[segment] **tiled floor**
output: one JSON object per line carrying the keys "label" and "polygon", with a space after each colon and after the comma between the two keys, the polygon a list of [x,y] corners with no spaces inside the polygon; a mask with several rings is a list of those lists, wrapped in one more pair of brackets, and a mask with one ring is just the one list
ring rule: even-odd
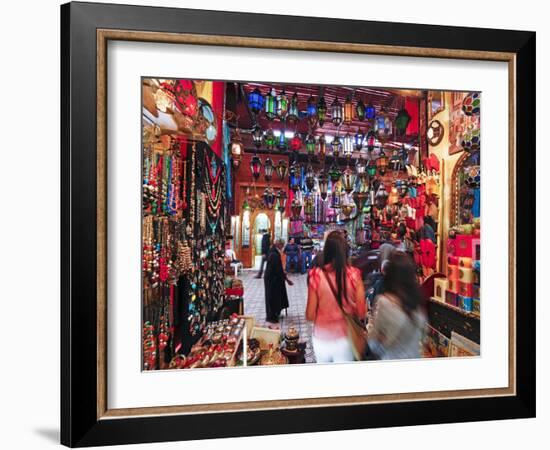
{"label": "tiled floor", "polygon": [[[293,287],[286,284],[289,301],[288,315],[283,311],[278,325],[284,333],[291,325],[297,326],[300,336],[300,341],[306,341],[306,363],[316,362],[311,341],[312,326],[305,318],[305,311],[307,296],[307,275],[291,274],[289,276],[294,283]],[[245,314],[254,316],[258,325],[264,327],[275,326],[265,322],[265,302],[264,283],[263,279],[256,279],[257,270],[245,270],[239,276],[244,285],[244,310]]]}

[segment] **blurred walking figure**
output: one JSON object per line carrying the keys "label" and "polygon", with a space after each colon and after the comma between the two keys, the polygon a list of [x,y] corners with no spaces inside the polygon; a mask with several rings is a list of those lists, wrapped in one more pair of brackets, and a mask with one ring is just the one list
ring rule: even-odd
{"label": "blurred walking figure", "polygon": [[364,322],[366,314],[366,306],[364,289],[360,271],[348,265],[347,258],[347,244],[341,232],[335,231],[330,233],[326,239],[323,250],[323,266],[312,268],[309,273],[308,292],[308,299],[306,309],[306,319],[313,322],[313,332],[312,341],[316,358],[318,363],[355,361],[352,345],[348,339],[348,327],[342,309],[348,314],[354,316]]}
{"label": "blurred walking figure", "polygon": [[289,306],[285,281],[290,285],[293,285],[292,281],[288,279],[282,265],[281,252],[285,242],[279,238],[271,248],[268,255],[264,280],[265,294],[266,321],[273,323],[278,323],[281,311]]}
{"label": "blurred walking figure", "polygon": [[369,333],[369,346],[371,353],[375,355],[377,359],[404,359],[419,358],[421,343],[426,324],[425,305],[425,300],[416,277],[416,267],[409,256],[402,252],[398,251],[391,254],[384,267],[384,292],[376,297],[376,306],[373,317],[373,326]]}
{"label": "blurred walking figure", "polygon": [[258,273],[255,278],[261,278],[264,270],[264,267],[267,261],[267,257],[270,250],[271,243],[270,240],[270,234],[267,230],[263,230],[263,234],[262,238],[261,245],[262,258],[260,268]]}

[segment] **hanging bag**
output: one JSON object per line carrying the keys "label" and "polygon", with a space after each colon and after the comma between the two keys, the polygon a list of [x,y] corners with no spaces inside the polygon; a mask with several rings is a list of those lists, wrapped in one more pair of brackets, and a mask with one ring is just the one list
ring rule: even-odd
{"label": "hanging bag", "polygon": [[[356,361],[362,361],[365,357],[367,346],[367,332],[365,327],[361,321],[353,315],[347,313],[339,302],[337,292],[332,282],[326,272],[323,269],[323,273],[335,298],[335,300],[340,308],[344,318],[348,332],[348,337]],[[346,294],[344,292],[344,297],[347,302]]]}

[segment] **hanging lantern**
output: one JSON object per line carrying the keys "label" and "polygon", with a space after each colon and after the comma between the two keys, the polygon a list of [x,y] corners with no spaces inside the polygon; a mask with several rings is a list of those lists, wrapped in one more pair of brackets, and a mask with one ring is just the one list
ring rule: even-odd
{"label": "hanging lantern", "polygon": [[333,187],[331,197],[331,203],[330,205],[332,209],[339,209],[341,206],[341,194],[339,189],[337,185],[333,185]]}
{"label": "hanging lantern", "polygon": [[313,96],[310,96],[307,103],[307,113],[308,121],[312,129],[316,126],[317,122],[317,105]]}
{"label": "hanging lantern", "polygon": [[375,149],[374,148],[376,140],[376,135],[374,131],[370,129],[366,136],[367,149],[370,153],[371,152]]}
{"label": "hanging lantern", "polygon": [[320,127],[323,127],[324,124],[326,119],[327,107],[325,100],[323,96],[322,95],[319,99],[317,106],[317,110],[318,122]]}
{"label": "hanging lantern", "polygon": [[304,211],[305,221],[309,223],[310,221],[311,223],[314,213],[314,200],[312,195],[308,194],[305,198],[304,203]]}
{"label": "hanging lantern", "polygon": [[388,196],[384,183],[380,183],[380,185],[376,193],[375,198],[375,203],[377,207],[377,208],[381,209],[385,207],[387,202]]}
{"label": "hanging lantern", "polygon": [[333,124],[337,127],[341,125],[343,120],[343,113],[344,115],[342,104],[339,102],[337,97],[336,96],[331,106],[331,120]]}
{"label": "hanging lantern", "polygon": [[301,167],[298,163],[294,162],[291,166],[289,171],[290,185],[291,189],[295,192],[299,191],[301,187]]}
{"label": "hanging lantern", "polygon": [[381,112],[376,116],[375,121],[375,131],[379,140],[384,141],[388,139],[392,134],[392,124],[391,119],[384,108],[382,108]]}
{"label": "hanging lantern", "polygon": [[260,126],[256,125],[253,130],[251,134],[252,134],[252,139],[255,146],[258,150],[261,147],[263,138],[263,132]]}
{"label": "hanging lantern", "polygon": [[342,174],[339,168],[336,164],[334,164],[330,167],[328,175],[330,179],[333,183],[337,183],[340,179]]}
{"label": "hanging lantern", "polygon": [[263,196],[263,200],[264,204],[267,209],[273,209],[276,198],[274,191],[272,187],[268,186],[264,191]]}
{"label": "hanging lantern", "polygon": [[297,93],[294,93],[290,102],[289,109],[288,107],[287,121],[291,123],[296,123],[299,119],[298,98]]}
{"label": "hanging lantern", "polygon": [[400,197],[402,198],[407,194],[408,190],[408,184],[406,180],[402,179],[398,179],[395,183],[395,186]]}
{"label": "hanging lantern", "polygon": [[353,105],[350,94],[348,96],[344,104],[344,113],[343,122],[348,125],[352,123],[353,117]]}
{"label": "hanging lantern", "polygon": [[319,174],[318,179],[318,186],[320,195],[323,200],[326,200],[327,196],[328,186],[328,179],[327,175],[324,170]]}
{"label": "hanging lantern", "polygon": [[363,121],[365,118],[365,106],[362,100],[363,99],[359,99],[356,105],[355,109],[357,118],[359,121]]}
{"label": "hanging lantern", "polygon": [[267,157],[264,162],[264,177],[267,182],[271,182],[273,173],[274,167],[273,163],[271,159],[271,158]]}
{"label": "hanging lantern", "polygon": [[294,135],[294,136],[290,141],[290,146],[291,150],[295,152],[299,152],[302,146],[302,140],[298,132],[297,131]]}
{"label": "hanging lantern", "polygon": [[231,142],[231,154],[233,166],[236,170],[239,168],[242,158],[244,148],[238,129],[236,131]]}
{"label": "hanging lantern", "polygon": [[276,142],[276,137],[272,129],[270,127],[266,132],[264,138],[264,142],[268,150],[273,150],[275,146]]}
{"label": "hanging lantern", "polygon": [[373,120],[374,119],[376,115],[376,111],[374,105],[373,107],[372,103],[370,103],[365,107],[365,111],[364,115],[365,119],[369,120]]}
{"label": "hanging lantern", "polygon": [[265,98],[265,115],[267,119],[271,121],[275,119],[277,115],[277,102],[276,93],[274,88],[272,88]]}
{"label": "hanging lantern", "polygon": [[346,200],[341,201],[341,211],[345,218],[349,219],[355,207],[354,203],[349,201],[350,200],[344,199]]}
{"label": "hanging lantern", "polygon": [[300,220],[301,216],[302,204],[298,198],[299,197],[294,197],[294,198],[291,203],[291,207],[292,219],[295,220]]}
{"label": "hanging lantern", "polygon": [[262,111],[264,104],[264,98],[258,88],[255,88],[253,91],[248,94],[248,103],[251,110],[253,113],[257,114],[261,111]]}
{"label": "hanging lantern", "polygon": [[280,159],[278,163],[276,169],[275,169],[280,180],[282,181],[286,177],[288,170],[287,162],[283,159]]}
{"label": "hanging lantern", "polygon": [[363,147],[363,143],[365,139],[365,136],[363,132],[359,129],[358,129],[354,137],[354,146],[356,150],[360,151]]}
{"label": "hanging lantern", "polygon": [[394,150],[389,160],[389,163],[392,167],[393,171],[397,172],[401,170],[403,168],[402,165],[402,160],[397,150]]}
{"label": "hanging lantern", "polygon": [[309,134],[306,139],[306,151],[308,155],[309,156],[313,156],[315,153],[316,146],[316,142],[315,138],[313,134]]}
{"label": "hanging lantern", "polygon": [[280,151],[285,151],[287,148],[287,143],[284,129],[282,129],[279,136],[278,140],[277,147]]}
{"label": "hanging lantern", "polygon": [[277,194],[278,208],[281,213],[282,213],[286,210],[287,196],[286,191],[282,189],[280,189]]}
{"label": "hanging lantern", "polygon": [[353,195],[353,197],[359,211],[364,212],[364,210],[363,209],[369,196],[369,193],[363,190],[356,190]]}
{"label": "hanging lantern", "polygon": [[364,160],[361,155],[360,155],[356,162],[355,166],[355,170],[357,177],[361,180],[363,180],[366,176],[366,164],[365,166]]}
{"label": "hanging lantern", "polygon": [[250,211],[251,209],[250,204],[249,206],[248,200],[246,197],[244,201],[243,200],[242,209],[244,211]]}
{"label": "hanging lantern", "polygon": [[369,160],[369,162],[367,165],[366,169],[367,175],[371,178],[375,176],[376,175],[377,167],[375,163],[371,160]]}
{"label": "hanging lantern", "polygon": [[288,98],[284,90],[281,93],[277,98],[277,115],[282,122],[285,119],[288,112],[289,103]]}
{"label": "hanging lantern", "polygon": [[343,154],[347,159],[351,158],[353,151],[354,145],[354,141],[350,134],[348,133],[344,136],[343,143]]}
{"label": "hanging lantern", "polygon": [[255,180],[258,180],[259,177],[261,172],[262,164],[261,160],[257,154],[253,154],[255,155],[251,158],[250,165],[251,172]]}
{"label": "hanging lantern", "polygon": [[356,181],[356,175],[354,171],[348,166],[347,166],[342,175],[342,182],[345,192],[349,194],[354,190]]}
{"label": "hanging lantern", "polygon": [[406,132],[407,127],[410,122],[411,118],[410,114],[408,112],[405,108],[402,108],[398,113],[395,120],[395,125],[396,131],[398,135],[404,135]]}
{"label": "hanging lantern", "polygon": [[326,142],[325,135],[321,134],[318,139],[318,154],[321,161],[323,161],[326,155]]}
{"label": "hanging lantern", "polygon": [[377,160],[376,161],[376,166],[380,175],[384,175],[386,172],[388,164],[388,159],[383,150],[384,149],[381,149],[380,154]]}
{"label": "hanging lantern", "polygon": [[311,165],[308,165],[305,175],[305,185],[309,192],[312,192],[315,186],[315,174]]}
{"label": "hanging lantern", "polygon": [[338,135],[336,135],[332,141],[331,144],[332,149],[332,153],[334,158],[338,158],[341,150],[342,144],[342,143]]}

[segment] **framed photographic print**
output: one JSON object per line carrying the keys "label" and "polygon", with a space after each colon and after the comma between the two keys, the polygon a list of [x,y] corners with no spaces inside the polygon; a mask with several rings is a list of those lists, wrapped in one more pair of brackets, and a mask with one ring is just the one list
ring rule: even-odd
{"label": "framed photographic print", "polygon": [[535,33],[528,32],[70,2],[61,8],[62,105],[62,443],[70,447],[531,417],[535,415],[535,360],[534,225]]}

